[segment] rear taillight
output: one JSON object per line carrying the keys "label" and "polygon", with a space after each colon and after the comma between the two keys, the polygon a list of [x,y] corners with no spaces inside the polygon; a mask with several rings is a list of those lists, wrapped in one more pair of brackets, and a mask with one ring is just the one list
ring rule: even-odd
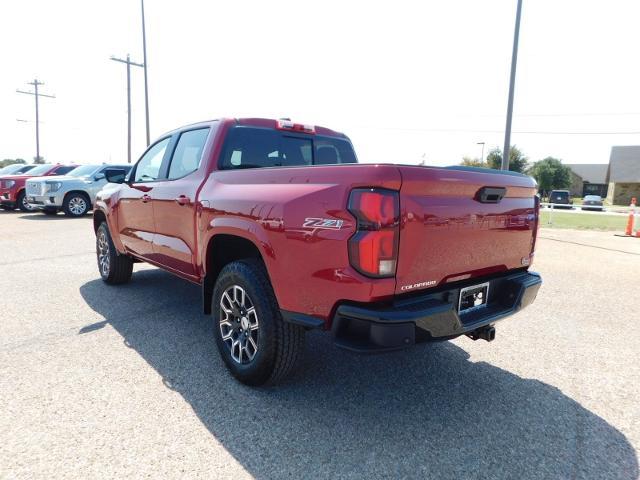
{"label": "rear taillight", "polygon": [[397,262],[399,235],[399,196],[397,191],[382,189],[369,188],[365,189],[354,189],[351,193],[349,200],[348,209],[357,219],[357,231],[350,239],[348,245],[350,262],[353,267],[364,275],[372,277],[390,277],[395,275]]}

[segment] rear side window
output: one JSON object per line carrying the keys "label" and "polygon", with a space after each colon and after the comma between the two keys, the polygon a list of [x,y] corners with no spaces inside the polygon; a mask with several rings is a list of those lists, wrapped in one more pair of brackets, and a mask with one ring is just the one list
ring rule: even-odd
{"label": "rear side window", "polygon": [[350,142],[335,138],[311,136],[295,136],[277,130],[246,127],[234,127],[228,132],[221,164],[221,169],[238,169],[285,166],[308,166],[318,164],[357,163]]}
{"label": "rear side window", "polygon": [[184,132],[181,134],[174,151],[170,166],[168,177],[170,180],[181,178],[195,171],[199,168],[203,151],[207,138],[209,132],[209,128],[203,128]]}

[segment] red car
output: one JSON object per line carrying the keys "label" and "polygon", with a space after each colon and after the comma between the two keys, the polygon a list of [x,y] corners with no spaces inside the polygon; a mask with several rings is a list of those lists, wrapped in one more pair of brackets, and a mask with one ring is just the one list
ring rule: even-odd
{"label": "red car", "polygon": [[232,374],[250,386],[277,382],[291,372],[302,353],[305,330],[313,328],[332,331],[337,346],[358,352],[383,352],[407,347],[417,342],[450,339],[461,335],[492,341],[495,335],[493,324],[533,302],[541,282],[540,275],[529,271],[537,235],[539,207],[534,179],[521,174],[466,167],[442,168],[385,164],[358,164],[349,138],[330,129],[267,119],[225,119],[191,125],[166,134],[150,146],[127,176],[123,170],[109,169],[104,174],[113,185],[99,192],[94,211],[98,267],[102,279],[111,285],[129,281],[134,261],[148,262],[201,286],[204,313],[213,314],[215,338],[221,355]]}
{"label": "red car", "polygon": [[28,179],[36,177],[64,175],[77,167],[77,165],[43,164],[34,167],[24,173],[16,175],[4,176],[0,179],[0,206],[6,210],[14,210],[18,207],[21,211],[28,212],[32,211],[35,209],[26,202],[25,186]]}

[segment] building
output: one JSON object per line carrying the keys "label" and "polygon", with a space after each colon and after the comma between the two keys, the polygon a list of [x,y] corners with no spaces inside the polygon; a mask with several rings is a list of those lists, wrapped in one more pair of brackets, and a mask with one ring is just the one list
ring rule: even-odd
{"label": "building", "polygon": [[598,195],[604,198],[607,196],[608,188],[608,182],[607,177],[609,165],[605,164],[569,164],[565,166],[570,168],[572,173],[571,178],[572,182],[569,189],[572,196],[579,197],[583,197],[586,195]]}
{"label": "building", "polygon": [[640,146],[613,146],[611,152],[607,176],[608,188],[607,199],[610,203],[620,205],[628,205],[633,197],[640,199]]}

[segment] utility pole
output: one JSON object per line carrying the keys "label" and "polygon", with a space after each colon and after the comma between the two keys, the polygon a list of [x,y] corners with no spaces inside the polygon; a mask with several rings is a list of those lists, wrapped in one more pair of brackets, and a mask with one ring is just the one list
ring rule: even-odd
{"label": "utility pole", "polygon": [[511,133],[512,117],[514,94],[516,70],[518,47],[520,24],[522,4],[522,0],[518,0],[517,6],[515,28],[512,55],[509,92],[506,124],[505,133],[505,139],[501,169],[504,170],[509,170],[510,139]]}
{"label": "utility pole", "polygon": [[131,90],[130,69],[131,65],[142,67],[144,66],[142,64],[136,63],[130,60],[130,56],[131,55],[127,54],[126,60],[121,59],[114,56],[109,57],[111,60],[126,64],[127,86],[127,137],[128,159],[128,163],[131,163]]}
{"label": "utility pole", "polygon": [[18,89],[15,91],[18,93],[32,95],[35,97],[35,111],[36,119],[35,117],[36,140],[36,154],[35,161],[36,163],[40,162],[41,157],[40,157],[39,134],[39,97],[55,98],[55,95],[49,95],[38,92],[38,87],[45,84],[36,79],[32,82],[27,83],[34,86],[34,92],[27,91],[23,91]]}
{"label": "utility pole", "polygon": [[484,163],[484,152],[485,142],[477,142],[478,145],[482,145],[481,156],[481,163]]}
{"label": "utility pole", "polygon": [[143,53],[144,81],[145,108],[146,128],[146,143],[148,147],[150,143],[149,109],[148,92],[147,60],[146,45],[145,13],[144,15],[144,0],[141,0],[141,7],[142,29]]}

